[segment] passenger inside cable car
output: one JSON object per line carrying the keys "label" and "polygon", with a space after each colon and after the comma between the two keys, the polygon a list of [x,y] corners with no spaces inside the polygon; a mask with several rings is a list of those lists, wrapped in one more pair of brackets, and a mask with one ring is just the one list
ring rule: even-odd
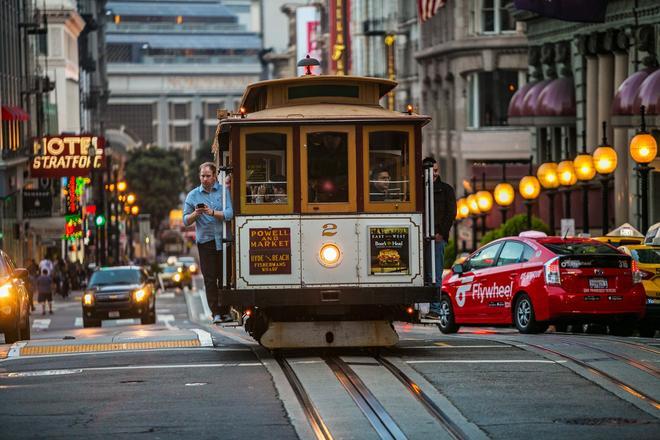
{"label": "passenger inside cable car", "polygon": [[266,195],[265,199],[267,203],[287,203],[286,184],[286,178],[281,175],[276,175],[271,178],[270,190]]}
{"label": "passenger inside cable car", "polygon": [[371,172],[370,187],[370,201],[382,201],[391,200],[390,189],[390,181],[391,179],[389,170],[380,164]]}
{"label": "passenger inside cable car", "polygon": [[308,135],[307,153],[308,162],[309,184],[308,193],[310,202],[331,203],[348,201],[348,143],[347,134],[342,132],[315,132]]}

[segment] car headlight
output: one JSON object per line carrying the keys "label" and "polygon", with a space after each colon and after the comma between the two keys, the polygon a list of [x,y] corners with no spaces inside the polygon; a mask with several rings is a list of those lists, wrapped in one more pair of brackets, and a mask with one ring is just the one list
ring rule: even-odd
{"label": "car headlight", "polygon": [[182,273],[183,272],[183,268],[182,267],[178,267],[177,270],[178,273]]}
{"label": "car headlight", "polygon": [[6,283],[0,286],[0,298],[6,298],[10,297],[11,293],[11,289],[12,287],[11,283]]}
{"label": "car headlight", "polygon": [[319,252],[319,260],[321,264],[327,267],[332,267],[338,265],[340,261],[341,257],[341,252],[338,246],[332,243],[325,243],[321,248]]}
{"label": "car headlight", "polygon": [[133,292],[133,297],[136,302],[140,302],[144,300],[146,298],[147,294],[147,293],[144,289],[140,289]]}
{"label": "car headlight", "polygon": [[197,265],[195,264],[191,264],[189,268],[191,270],[189,271],[193,273],[197,272]]}
{"label": "car headlight", "polygon": [[175,282],[179,282],[181,279],[181,274],[177,273],[173,276],[173,278]]}
{"label": "car headlight", "polygon": [[94,299],[94,295],[91,293],[85,293],[82,298],[84,306],[85,305],[93,305]]}

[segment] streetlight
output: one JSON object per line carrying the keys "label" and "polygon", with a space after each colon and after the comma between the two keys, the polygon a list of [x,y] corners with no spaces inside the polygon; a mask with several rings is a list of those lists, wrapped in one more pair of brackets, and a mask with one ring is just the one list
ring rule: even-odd
{"label": "streetlight", "polygon": [[641,120],[641,129],[630,141],[629,151],[632,158],[638,165],[634,168],[638,173],[641,185],[641,232],[645,234],[648,228],[648,176],[651,169],[649,163],[653,161],[657,154],[657,143],[654,137],[646,131],[645,116],[645,106],[640,106]]}
{"label": "streetlight", "polygon": [[470,209],[467,202],[466,198],[460,198],[457,202],[457,209],[461,217],[461,219],[463,219],[467,218],[470,214]]}
{"label": "streetlight", "polygon": [[543,188],[547,190],[546,194],[547,194],[549,201],[549,220],[551,232],[553,236],[555,232],[555,220],[554,215],[556,190],[559,186],[560,182],[557,170],[558,167],[556,163],[552,162],[551,151],[548,147],[548,162],[541,164],[537,170],[537,176],[539,181]]}
{"label": "streetlight", "polygon": [[133,205],[136,201],[136,195],[132,193],[129,193],[126,197],[126,203],[129,205]]}
{"label": "streetlight", "polygon": [[607,129],[607,121],[602,121],[603,133],[602,144],[594,151],[593,155],[594,165],[597,172],[602,176],[601,180],[602,188],[602,231],[604,236],[609,231],[609,215],[608,210],[609,196],[608,192],[609,188],[609,182],[611,174],[616,168],[617,164],[617,154],[613,147],[608,145],[606,127]]}
{"label": "streetlight", "polygon": [[[472,222],[472,231],[473,235],[472,240],[472,250],[476,250],[477,246],[477,223],[479,216],[481,212],[479,208],[478,202],[476,197],[476,193],[473,193],[467,196],[467,201],[470,213],[473,217]],[[471,186],[473,192],[476,188],[476,177],[473,176],[471,180],[473,181]]]}
{"label": "streetlight", "polygon": [[506,222],[508,207],[513,203],[515,196],[515,191],[513,187],[510,183],[506,182],[506,164],[502,164],[502,182],[496,185],[493,192],[494,198],[496,203],[500,206],[500,210],[502,215],[502,223]]}
{"label": "streetlight", "polygon": [[532,157],[530,157],[529,166],[529,173],[520,180],[519,185],[519,192],[525,200],[525,204],[527,209],[527,217],[528,229],[532,230],[532,208],[533,200],[537,198],[540,192],[540,183],[536,176],[533,175]]}
{"label": "streetlight", "polygon": [[482,171],[482,189],[476,193],[477,204],[481,213],[480,215],[482,219],[482,238],[486,233],[487,225],[486,225],[488,213],[491,209],[493,204],[493,198],[491,193],[486,190],[486,173]]}
{"label": "streetlight", "polygon": [[588,234],[589,232],[589,208],[588,204],[589,188],[589,181],[595,177],[596,171],[593,161],[593,157],[587,153],[586,138],[586,131],[582,131],[582,136],[583,140],[582,153],[577,155],[573,162],[574,164],[576,177],[581,183],[583,195],[583,233]]}

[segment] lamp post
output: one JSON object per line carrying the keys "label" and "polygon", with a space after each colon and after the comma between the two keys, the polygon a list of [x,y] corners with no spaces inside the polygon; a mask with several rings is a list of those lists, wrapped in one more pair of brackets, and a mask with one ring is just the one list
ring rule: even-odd
{"label": "lamp post", "polygon": [[129,255],[129,259],[132,260],[134,256],[133,241],[133,217],[131,216],[137,215],[133,213],[134,208],[137,208],[139,213],[139,207],[135,203],[137,199],[134,193],[129,193],[126,197],[126,205],[128,217],[128,231],[127,238]]}
{"label": "lamp post", "polygon": [[548,161],[541,164],[537,170],[537,177],[543,188],[547,190],[546,193],[549,200],[549,224],[551,232],[551,236],[555,234],[555,216],[554,218],[556,188],[557,189],[560,183],[557,171],[557,164],[552,161],[552,156],[551,151],[548,147]]}
{"label": "lamp post", "polygon": [[645,116],[645,106],[640,106],[641,120],[641,129],[630,141],[629,151],[632,158],[638,165],[634,168],[638,173],[641,186],[640,190],[641,194],[641,223],[640,221],[641,232],[645,234],[648,228],[648,178],[650,170],[654,168],[648,165],[655,159],[657,152],[657,143],[652,135],[646,131]]}
{"label": "lamp post", "polygon": [[581,183],[583,195],[583,234],[589,234],[589,208],[588,204],[589,186],[589,181],[595,177],[596,171],[593,162],[593,157],[587,153],[586,138],[586,131],[582,131],[582,136],[583,140],[582,153],[577,155],[573,162],[574,164],[576,177]]}
{"label": "lamp post", "polygon": [[502,163],[502,182],[496,185],[493,192],[494,197],[495,201],[500,207],[502,218],[502,223],[506,222],[508,207],[513,203],[515,196],[515,191],[513,187],[510,183],[506,182],[506,165]]}
{"label": "lamp post", "polygon": [[493,206],[493,197],[491,193],[486,190],[485,176],[485,172],[482,172],[482,189],[476,193],[477,202],[479,209],[481,213],[482,221],[482,238],[486,233],[487,227],[486,223],[488,214]]}
{"label": "lamp post", "polygon": [[[567,159],[560,162],[557,167],[557,171],[560,184],[564,187],[564,218],[571,218],[571,188],[577,181],[573,161]],[[566,138],[565,144],[564,157],[568,157],[569,155],[568,138]]]}
{"label": "lamp post", "polygon": [[[466,198],[467,202],[470,213],[472,216],[472,231],[473,235],[472,240],[472,251],[476,250],[477,246],[477,222],[479,217],[480,211],[477,200],[476,194],[472,193]],[[473,189],[474,187],[474,178],[473,176]]]}
{"label": "lamp post", "polygon": [[602,144],[594,151],[593,155],[594,165],[597,172],[601,175],[602,193],[602,235],[605,235],[609,229],[609,211],[608,207],[609,201],[609,184],[611,173],[616,169],[617,163],[617,154],[613,147],[608,145],[606,127],[607,129],[607,121],[602,121],[603,133]]}
{"label": "lamp post", "polygon": [[528,230],[532,230],[532,210],[533,200],[537,198],[540,192],[540,183],[536,176],[533,175],[532,157],[530,157],[529,164],[529,173],[520,180],[519,185],[519,191],[525,200],[525,205],[527,209],[527,222]]}

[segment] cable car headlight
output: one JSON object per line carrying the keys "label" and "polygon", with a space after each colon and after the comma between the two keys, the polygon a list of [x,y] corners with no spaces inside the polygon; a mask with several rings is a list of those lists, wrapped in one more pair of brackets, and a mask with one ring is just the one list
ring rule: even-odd
{"label": "cable car headlight", "polygon": [[332,243],[325,243],[321,248],[319,252],[319,260],[321,264],[327,267],[333,267],[338,265],[341,259],[342,254],[339,248],[336,244]]}

